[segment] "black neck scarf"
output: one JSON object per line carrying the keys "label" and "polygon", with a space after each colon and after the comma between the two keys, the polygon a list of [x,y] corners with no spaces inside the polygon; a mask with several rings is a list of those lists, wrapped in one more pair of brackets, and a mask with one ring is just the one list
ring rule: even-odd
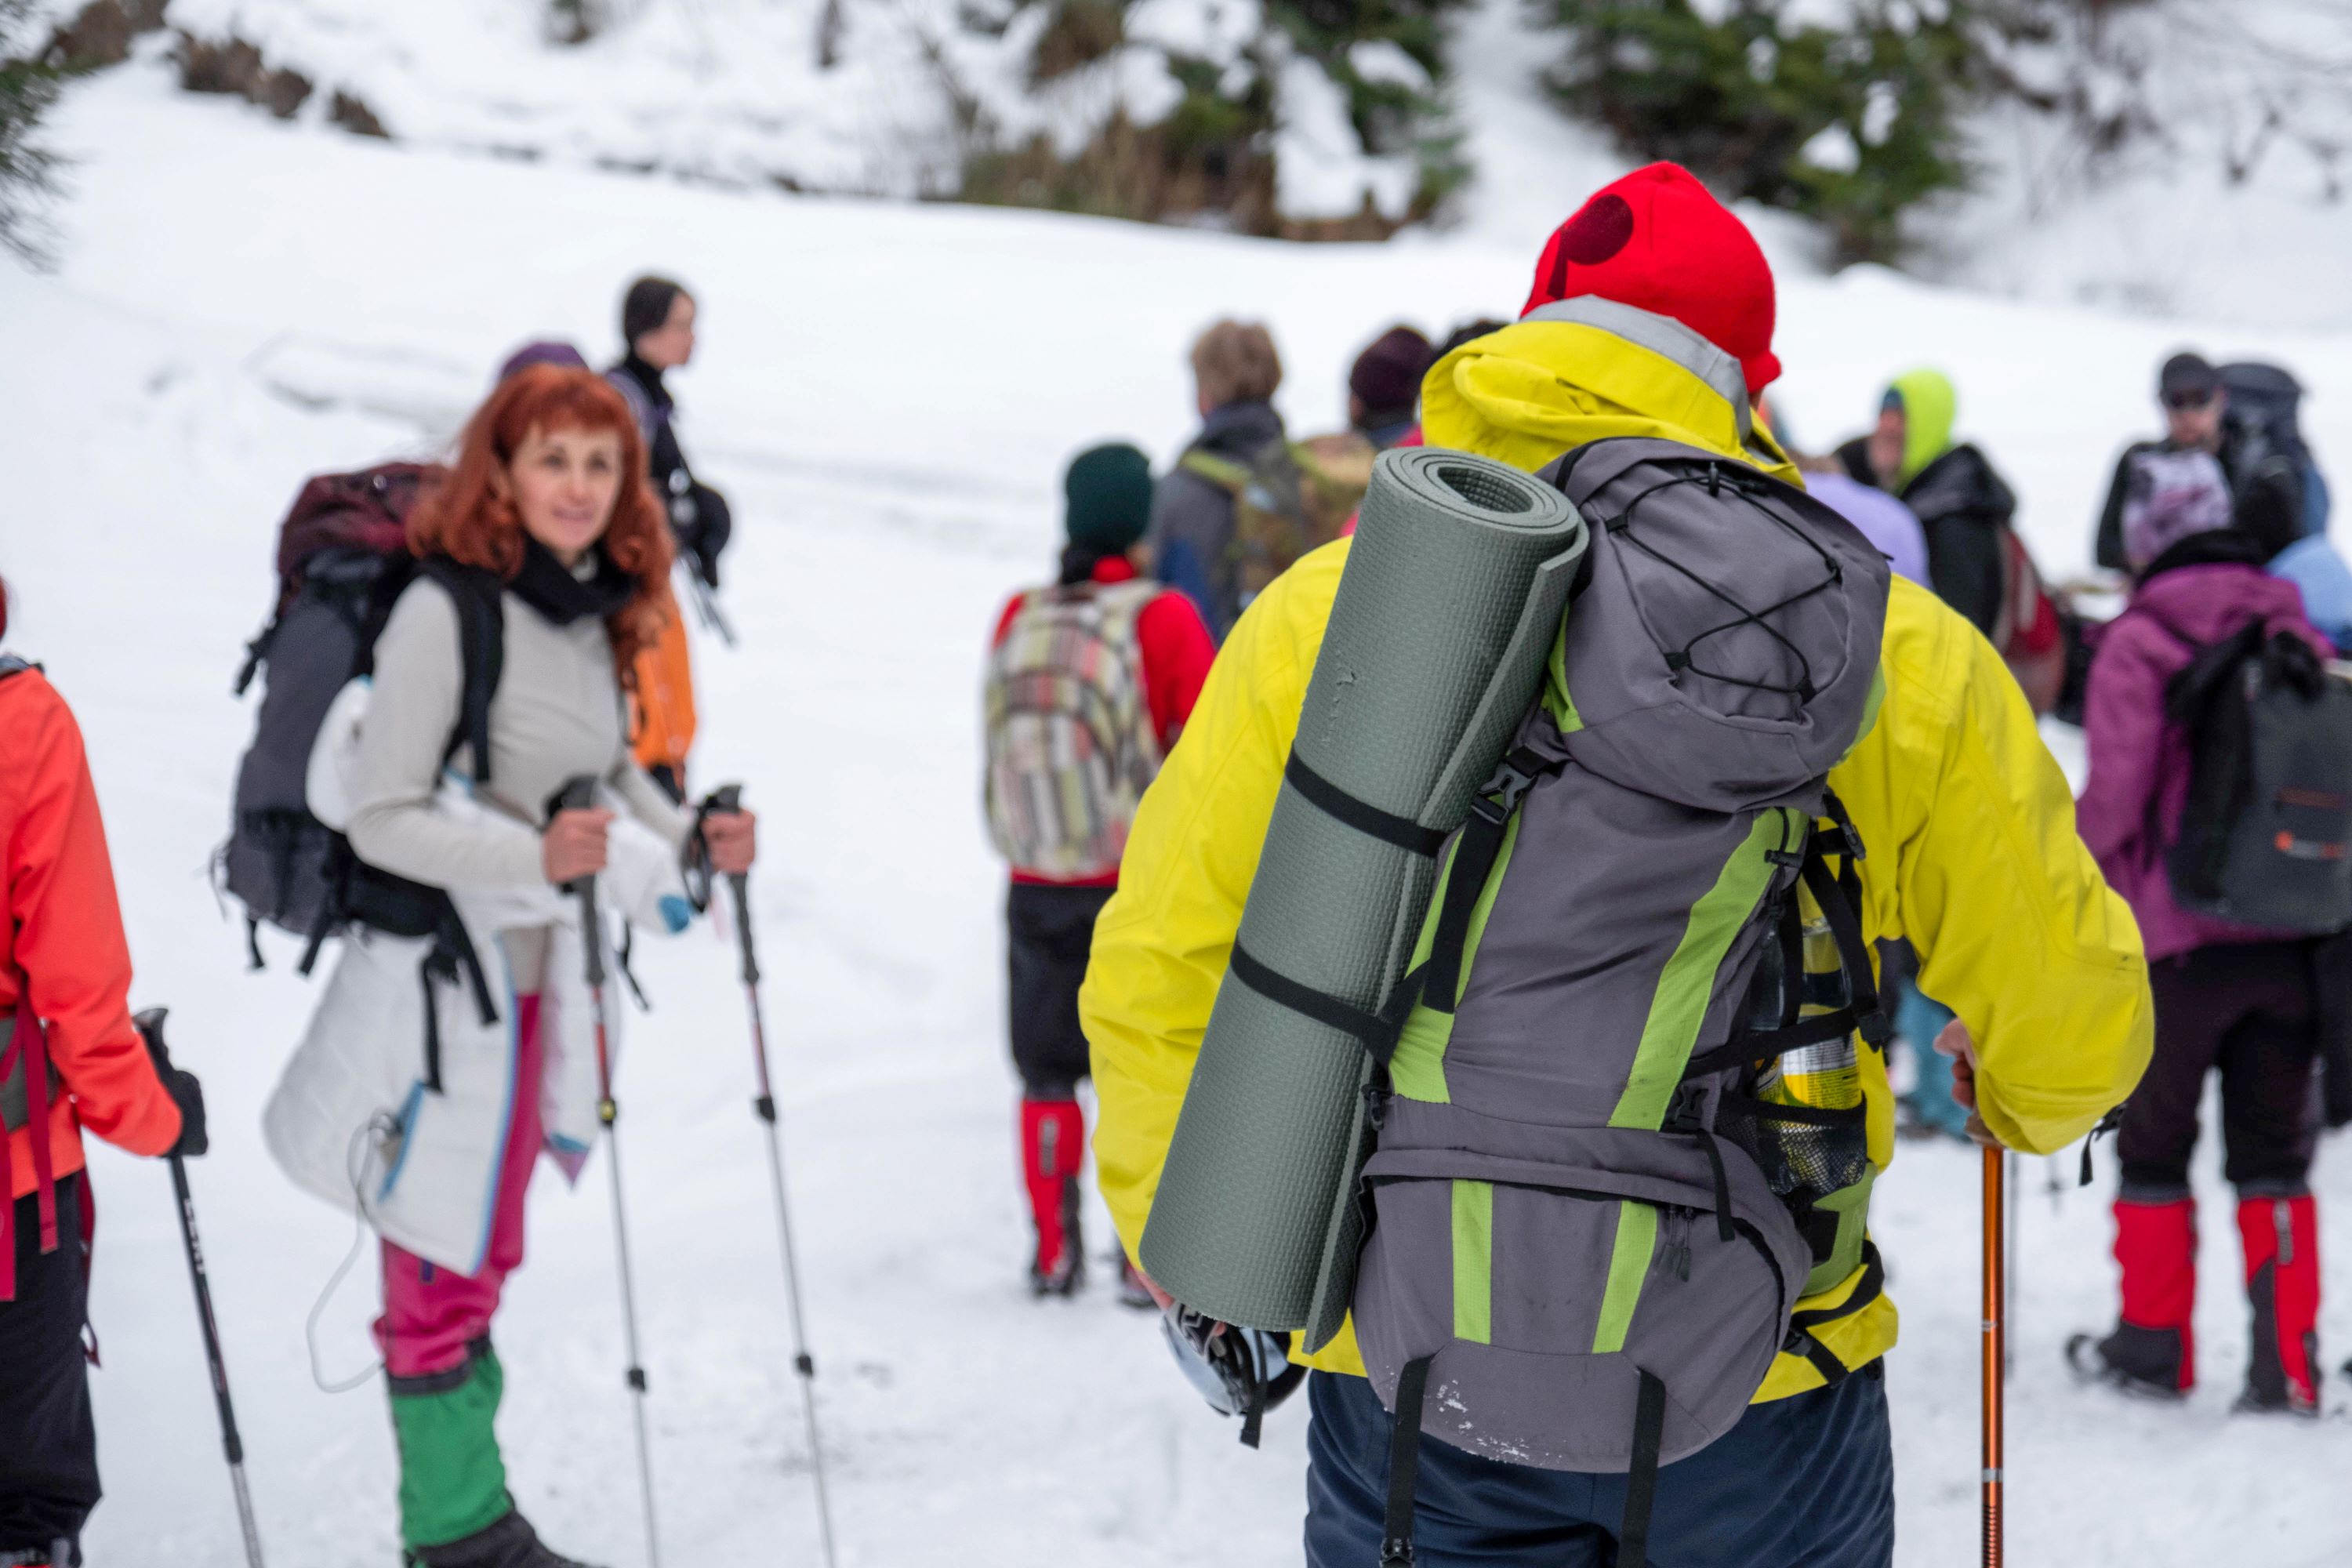
{"label": "black neck scarf", "polygon": [[562,565],[541,542],[526,535],[521,566],[508,587],[554,626],[566,626],[587,616],[605,619],[625,605],[637,590],[636,582],[612,561],[600,546],[593,548],[595,571],[584,580]]}
{"label": "black neck scarf", "polygon": [[653,403],[660,409],[667,410],[673,406],[673,401],[666,387],[663,372],[642,358],[632,346],[621,363],[620,368],[638,382]]}

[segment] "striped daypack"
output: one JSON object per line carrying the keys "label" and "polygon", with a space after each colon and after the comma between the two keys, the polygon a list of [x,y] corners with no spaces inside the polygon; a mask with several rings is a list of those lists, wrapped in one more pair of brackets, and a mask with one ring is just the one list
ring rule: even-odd
{"label": "striped daypack", "polygon": [[984,806],[992,838],[999,853],[1016,869],[1058,880],[1095,879],[1116,872],[1138,805],[1162,761],[1144,693],[1137,620],[1162,585],[1148,580],[1111,584],[1081,584],[1028,593],[990,660],[985,686]]}

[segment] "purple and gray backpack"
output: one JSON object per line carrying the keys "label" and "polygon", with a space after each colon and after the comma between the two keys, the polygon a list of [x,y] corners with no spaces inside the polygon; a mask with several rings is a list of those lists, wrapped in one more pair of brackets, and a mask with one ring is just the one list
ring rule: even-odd
{"label": "purple and gray backpack", "polygon": [[499,581],[489,573],[438,557],[417,562],[407,548],[404,519],[436,471],[425,464],[394,463],[358,472],[313,476],[305,482],[278,532],[276,597],[270,620],[250,643],[234,689],[242,696],[259,675],[263,687],[253,741],[238,763],[230,836],[215,858],[220,883],[245,909],[251,966],[262,967],[259,928],[266,923],[304,939],[299,972],[309,974],[325,941],[353,923],[403,936],[436,937],[436,963],[464,970],[485,1017],[495,1017],[486,980],[446,893],[367,865],[353,855],[345,837],[314,816],[306,792],[310,761],[331,707],[348,681],[372,672],[374,643],[402,591],[420,574],[439,582],[458,606],[464,679],[459,718],[448,742],[448,757],[470,745],[476,780],[488,778],[488,713],[502,666],[503,627]]}
{"label": "purple and gray backpack", "polygon": [[[1404,987],[1416,999],[1391,1054],[1375,1149],[1361,1175],[1370,1221],[1351,1297],[1357,1335],[1374,1388],[1399,1419],[1384,1562],[1410,1562],[1415,1447],[1420,1433],[1511,1464],[1629,1474],[1619,1562],[1643,1563],[1656,1468],[1701,1449],[1739,1421],[1782,1351],[1803,1354],[1832,1382],[1848,1371],[1811,1331],[1876,1299],[1881,1276],[1863,1227],[1870,1180],[1854,1036],[1882,1048],[1889,1035],[1858,920],[1860,842],[1825,779],[1874,718],[1889,568],[1851,524],[1802,493],[1745,465],[1667,441],[1622,437],[1577,448],[1548,472],[1591,527],[1586,573],[1551,651],[1543,693],[1447,854]],[[1833,1312],[1798,1313],[1800,1299],[1852,1282]]]}

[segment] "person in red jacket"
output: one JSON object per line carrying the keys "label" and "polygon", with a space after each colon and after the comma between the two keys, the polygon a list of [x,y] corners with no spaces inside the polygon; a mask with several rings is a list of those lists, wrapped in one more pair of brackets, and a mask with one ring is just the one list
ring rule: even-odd
{"label": "person in red jacket", "polygon": [[[0,1564],[79,1564],[78,1535],[100,1495],[82,1339],[90,1219],[81,1129],[139,1155],[202,1154],[205,1145],[202,1097],[194,1076],[175,1068],[163,1082],[127,1008],[131,969],[102,826],[79,731],[66,703],[36,666],[0,657],[0,1173],[9,1201],[0,1205]],[[5,633],[6,589],[0,584],[0,633]]]}
{"label": "person in red jacket", "polygon": [[[1096,918],[1117,887],[1118,859],[1138,801],[1190,716],[1215,653],[1209,629],[1189,596],[1140,574],[1153,489],[1148,458],[1132,446],[1113,443],[1080,453],[1065,474],[1066,545],[1057,583],[1013,596],[998,617],[989,662],[987,798],[992,834],[1012,869],[1008,906],[1011,1050],[1024,1086],[1021,1124],[1023,1170],[1036,1235],[1030,1278],[1035,1294],[1069,1296],[1084,1281],[1076,1179],[1086,1132],[1076,1086],[1089,1074],[1088,1047],[1076,1014]],[[1138,1307],[1153,1305],[1149,1291],[1129,1268],[1122,1296]]]}

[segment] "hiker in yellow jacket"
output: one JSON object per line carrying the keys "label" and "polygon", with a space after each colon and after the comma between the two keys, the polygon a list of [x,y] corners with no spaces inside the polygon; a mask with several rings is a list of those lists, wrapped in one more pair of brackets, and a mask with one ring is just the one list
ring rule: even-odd
{"label": "hiker in yellow jacket", "polygon": [[[1921,983],[1958,1016],[1942,1045],[1959,1054],[1986,1137],[2043,1154],[2081,1137],[2134,1087],[2150,1054],[2152,1012],[2140,940],[2127,906],[2107,888],[2075,833],[2070,793],[2014,683],[1990,644],[1926,590],[1898,580],[1890,593],[1881,658],[1886,694],[1875,724],[1830,777],[1872,854],[1860,867],[1867,938],[1908,937],[1921,956]],[[1349,544],[1345,539],[1306,557],[1252,605],[1224,646],[1185,734],[1140,808],[1115,898],[1101,915],[1081,1004],[1101,1109],[1096,1150],[1102,1192],[1130,1256],[1139,1243],[1253,876]],[[1739,1426],[1706,1450],[1661,1469],[1650,1551],[1676,1568],[1882,1568],[1893,1559],[1892,1464],[1879,1360],[1896,1342],[1896,1308],[1882,1294],[1814,1332],[1853,1375],[1830,1385],[1809,1361],[1782,1355]],[[1736,406],[1693,373],[1602,328],[1552,320],[1523,322],[1458,348],[1432,369],[1423,391],[1428,444],[1477,452],[1532,472],[1581,443],[1618,436],[1657,436],[1737,458],[1792,484],[1801,480],[1766,433],[1743,437]],[[1681,169],[1655,164],[1600,193],[1553,236],[1528,308],[1590,294],[1680,321],[1741,361],[1752,397],[1774,374],[1770,274],[1747,230]],[[1596,1565],[1622,1506],[1625,1478],[1505,1466],[1433,1441],[1423,1444],[1422,1564],[1519,1558]],[[1390,1423],[1364,1379],[1351,1331],[1312,1357],[1307,1561],[1315,1568],[1377,1561]],[[1862,1051],[1871,1160],[1883,1170],[1893,1155],[1893,1106],[1882,1057]],[[1860,1273],[1801,1305],[1831,1314],[1859,1292]]]}

